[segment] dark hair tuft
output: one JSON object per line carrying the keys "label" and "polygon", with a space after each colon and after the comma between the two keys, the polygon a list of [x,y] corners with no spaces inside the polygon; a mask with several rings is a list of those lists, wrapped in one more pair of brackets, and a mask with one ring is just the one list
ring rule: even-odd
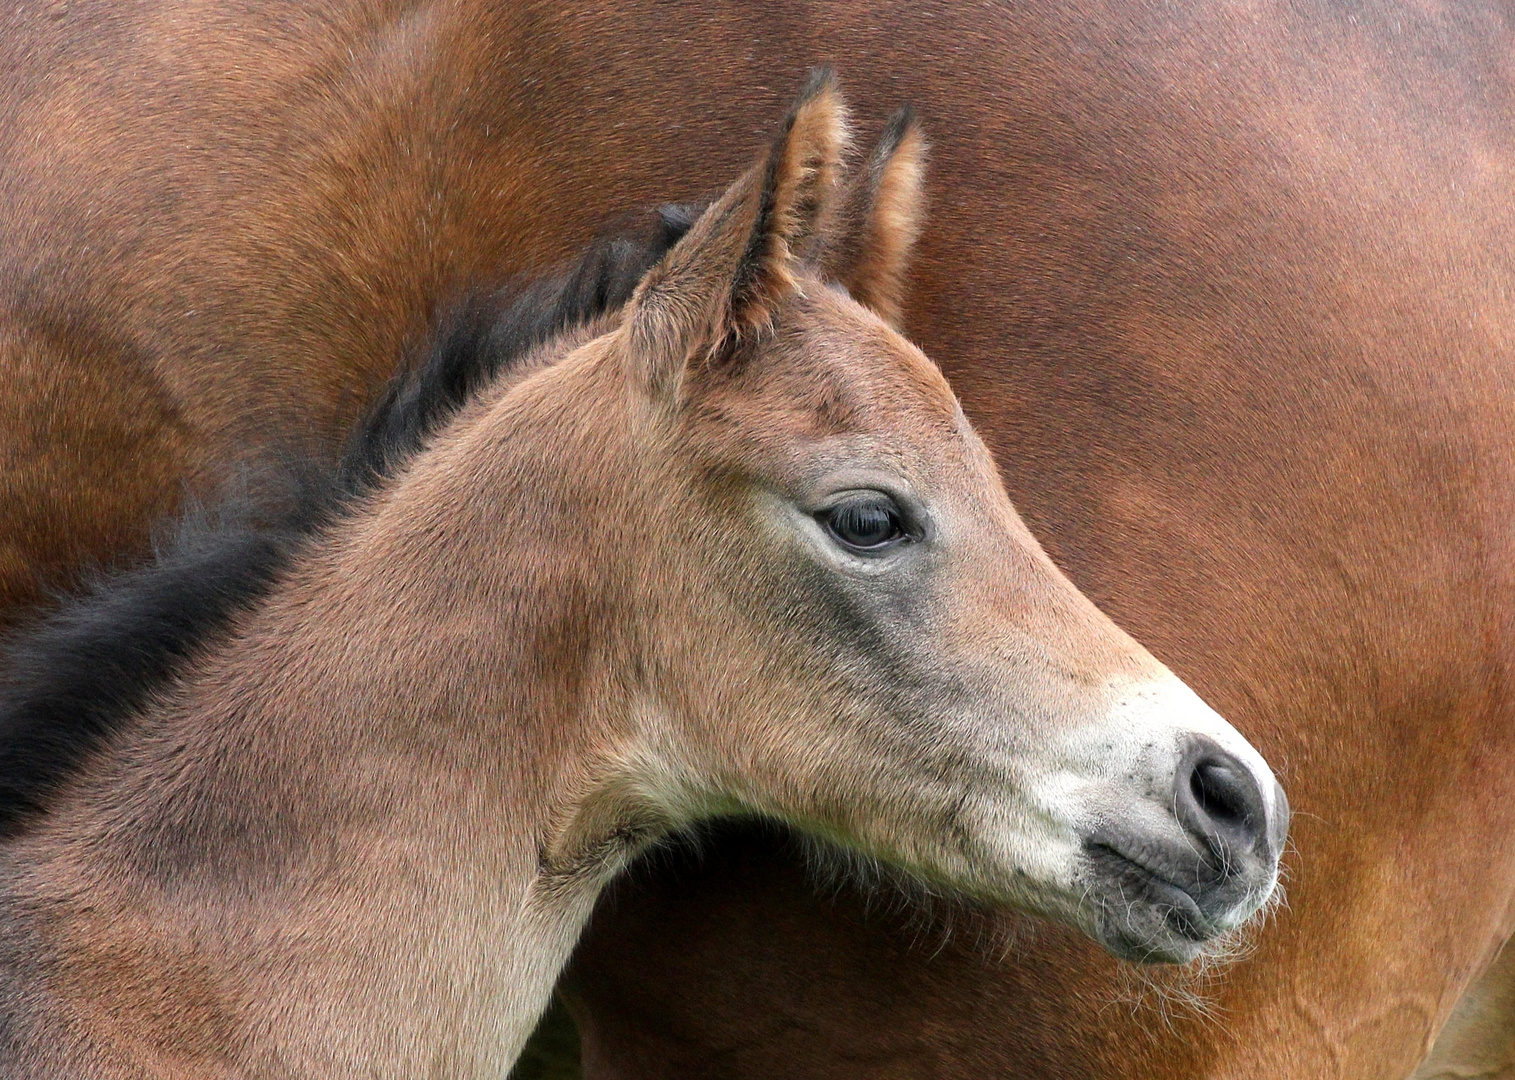
{"label": "dark hair tuft", "polygon": [[645,272],[687,231],[696,215],[689,209],[669,205],[622,234],[594,244],[571,273],[521,288],[474,294],[452,306],[434,329],[419,363],[389,382],[335,473],[291,461],[272,498],[230,500],[212,522],[190,514],[156,564],[119,575],[7,644],[0,673],[0,835],[14,834],[46,808],[49,798],[93,750],[123,725],[194,656],[227,630],[235,616],[264,599],[298,551],[360,495],[382,481],[419,449],[469,398],[537,346],[625,304]]}

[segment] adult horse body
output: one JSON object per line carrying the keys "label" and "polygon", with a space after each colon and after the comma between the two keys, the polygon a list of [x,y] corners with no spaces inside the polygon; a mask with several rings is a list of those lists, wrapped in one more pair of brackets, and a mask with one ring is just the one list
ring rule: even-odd
{"label": "adult horse body", "polygon": [[[1515,731],[1508,666],[1512,642],[1511,293],[1515,293],[1512,32],[1499,5],[1074,3],[1006,7],[848,2],[822,6],[485,4],[15,5],[0,24],[0,293],[5,299],[7,582],[24,600],[34,567],[68,568],[141,537],[161,489],[294,430],[339,431],[352,385],[374,386],[452,278],[514,270],[567,255],[597,226],[603,208],[701,195],[736,167],[731,132],[754,128],[803,66],[831,58],[864,100],[915,100],[936,136],[932,230],[924,237],[905,325],[942,365],[995,454],[1019,509],[1074,582],[1218,705],[1279,767],[1298,810],[1289,907],[1252,955],[1208,984],[1213,1019],[1124,1008],[1115,964],[1083,941],[1046,928],[1022,938],[1003,964],[953,940],[935,955],[839,901],[818,901],[771,859],[747,877],[742,860],[648,883],[595,925],[573,984],[593,1070],[603,1075],[875,1075],[1394,1078],[1410,1072],[1458,997],[1507,934],[1515,888]],[[59,433],[105,453],[57,454]]]}

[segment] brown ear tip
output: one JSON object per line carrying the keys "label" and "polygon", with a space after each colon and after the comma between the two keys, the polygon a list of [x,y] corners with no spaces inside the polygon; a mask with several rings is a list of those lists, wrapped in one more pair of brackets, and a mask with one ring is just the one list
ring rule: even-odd
{"label": "brown ear tip", "polygon": [[888,119],[882,138],[886,142],[897,142],[904,137],[908,129],[917,124],[917,113],[915,107],[909,103],[898,108]]}
{"label": "brown ear tip", "polygon": [[838,151],[850,140],[850,114],[834,70],[829,65],[811,69],[806,82],[792,105],[784,126],[786,130],[792,130],[799,123],[816,132],[826,131],[830,140],[838,143]]}
{"label": "brown ear tip", "polygon": [[885,160],[902,150],[918,154],[923,153],[927,146],[924,130],[914,106],[907,104],[896,110],[890,117],[878,142],[874,156],[876,160]]}
{"label": "brown ear tip", "polygon": [[823,94],[834,94],[840,92],[834,67],[828,64],[813,66],[809,71],[806,82],[802,88],[795,102],[796,109]]}

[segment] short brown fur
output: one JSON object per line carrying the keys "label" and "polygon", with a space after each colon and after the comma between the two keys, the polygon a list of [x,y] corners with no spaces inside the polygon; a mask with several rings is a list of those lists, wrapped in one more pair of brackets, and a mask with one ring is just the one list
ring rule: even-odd
{"label": "short brown fur", "polygon": [[[1004,6],[843,2],[794,12],[770,5],[358,4],[16,4],[0,17],[0,275],[8,355],[33,386],[77,355],[111,378],[21,400],[0,435],[23,447],[35,431],[79,430],[78,454],[3,450],[7,541],[27,536],[4,572],[8,619],[82,566],[146,551],[149,518],[228,462],[312,433],[332,443],[454,281],[539,266],[574,252],[613,207],[707,194],[740,164],[739,132],[766,121],[795,72],[822,57],[839,62],[864,103],[917,102],[933,133],[934,212],[905,307],[905,323],[946,369],[1039,538],[1079,584],[1232,715],[1281,767],[1301,811],[1290,906],[1256,954],[1203,986],[1222,1022],[1125,1003],[1121,970],[1082,940],[1042,929],[995,966],[958,941],[938,953],[863,917],[862,900],[816,901],[789,860],[670,878],[606,921],[583,955],[583,1000],[598,1058],[634,1075],[849,1076],[865,1061],[878,1074],[1395,1079],[1412,1069],[1460,993],[1507,935],[1515,880],[1512,705],[1510,393],[1511,80],[1508,15],[1499,4],[1156,5],[1078,1]],[[167,450],[123,455],[93,433],[130,430],[140,399],[168,401]]]}
{"label": "short brown fur", "polygon": [[[649,843],[715,815],[763,815],[812,832],[948,889],[1066,919],[1128,954],[1190,957],[1252,916],[1273,890],[1287,811],[1256,751],[1067,583],[1023,527],[941,374],[921,352],[795,253],[828,215],[846,138],[839,92],[824,71],[808,84],[768,150],[644,276],[626,306],[537,349],[312,533],[267,586],[65,775],[0,853],[0,1069],[16,1080],[179,1078],[499,1078],[517,1059],[603,887]],[[1212,764],[1247,774],[1259,823],[1238,848],[1205,814],[1185,819],[1169,798],[1196,744]],[[1155,851],[1195,864],[1196,844],[1214,843],[1214,872],[1177,887]],[[892,206],[863,211],[864,247],[889,231]],[[865,263],[904,258],[909,239],[889,238]],[[1140,832],[1108,833],[1108,819],[1147,821]],[[1090,855],[1092,837],[1131,851]],[[1171,919],[1178,890],[1192,918]]]}

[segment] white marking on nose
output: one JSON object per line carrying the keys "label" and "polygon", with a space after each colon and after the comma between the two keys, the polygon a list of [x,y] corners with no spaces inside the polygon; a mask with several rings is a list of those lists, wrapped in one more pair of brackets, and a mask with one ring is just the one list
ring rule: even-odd
{"label": "white marking on nose", "polygon": [[[1194,736],[1205,736],[1247,768],[1256,782],[1270,820],[1278,814],[1278,788],[1274,774],[1262,755],[1229,723],[1178,678],[1170,676],[1124,690],[1113,712],[1117,723],[1127,727],[1148,747],[1174,748],[1175,754],[1181,753],[1185,744]],[[1155,769],[1157,776],[1172,775],[1171,769]]]}

